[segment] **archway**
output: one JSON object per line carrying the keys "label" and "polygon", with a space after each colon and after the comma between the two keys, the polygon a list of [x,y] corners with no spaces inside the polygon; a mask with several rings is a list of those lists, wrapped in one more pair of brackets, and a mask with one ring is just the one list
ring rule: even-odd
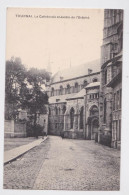
{"label": "archway", "polygon": [[96,134],[97,136],[99,126],[99,122],[98,118],[94,118],[93,120],[92,118],[91,129],[91,139],[95,139]]}
{"label": "archway", "polygon": [[70,128],[73,129],[74,117],[74,110],[75,109],[71,108],[70,113]]}
{"label": "archway", "polygon": [[94,140],[97,134],[99,126],[99,110],[97,106],[95,105],[93,105],[89,111],[88,124],[88,139],[93,139]]}

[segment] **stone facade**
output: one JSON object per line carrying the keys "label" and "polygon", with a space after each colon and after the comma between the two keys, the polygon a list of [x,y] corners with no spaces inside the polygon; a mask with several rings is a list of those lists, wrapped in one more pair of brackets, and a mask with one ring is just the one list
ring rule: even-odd
{"label": "stone facade", "polygon": [[[99,70],[100,61],[99,60],[92,62],[89,64],[83,65],[82,69],[81,70],[81,66],[76,67],[75,69],[79,69],[75,72],[67,70],[66,72],[66,70],[62,73],[58,74],[60,73],[55,74],[51,81],[51,84],[47,87],[49,98],[49,125],[48,123],[49,129],[49,134],[58,135],[62,135],[62,132],[64,137],[73,138],[85,138],[85,123],[86,119],[85,112],[85,96],[86,92],[85,87],[89,85],[91,83],[98,83],[100,80],[100,72],[91,68],[90,64],[95,67],[97,66],[98,70]],[[70,74],[73,72],[72,76]],[[75,71],[74,68],[73,69]]]}
{"label": "stone facade", "polygon": [[[116,141],[114,141],[114,139],[116,140],[116,137],[120,137],[118,138],[119,142],[121,137],[116,135],[119,130],[119,136],[121,130],[119,129],[121,125],[121,114],[119,109],[115,110],[113,110],[113,106],[115,101],[117,101],[121,99],[121,76],[120,77],[122,70],[122,52],[123,30],[123,11],[121,10],[105,10],[104,15],[104,24],[103,41],[101,57],[101,75],[100,96],[100,103],[99,101],[100,107],[99,109],[100,111],[99,121],[100,123],[99,142],[113,147],[117,147]],[[114,120],[118,120],[118,122],[113,122]],[[116,115],[119,116],[117,119],[115,117]],[[115,99],[114,101],[114,97],[116,98],[117,95],[117,100]]]}
{"label": "stone facade", "polygon": [[86,88],[85,105],[85,109],[86,115],[85,113],[86,117],[85,115],[86,121],[86,125],[85,138],[88,139],[93,139],[97,141],[98,141],[98,137],[99,121],[99,94],[100,82],[95,82],[97,83],[92,83],[87,86]]}
{"label": "stone facade", "polygon": [[47,86],[47,91],[49,98],[49,134],[60,135],[63,133],[63,137],[76,138],[94,139],[100,143],[108,146],[116,148],[120,148],[121,132],[121,116],[122,82],[122,52],[123,30],[123,10],[116,10],[110,9],[104,11],[104,21],[103,40],[103,44],[101,48],[101,62],[92,62],[82,66],[75,67],[71,69],[66,70],[57,72],[52,78],[50,83]]}

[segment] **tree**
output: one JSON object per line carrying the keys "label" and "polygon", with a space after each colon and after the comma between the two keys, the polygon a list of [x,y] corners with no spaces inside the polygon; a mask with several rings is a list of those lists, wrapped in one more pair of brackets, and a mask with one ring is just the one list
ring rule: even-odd
{"label": "tree", "polygon": [[20,92],[21,104],[22,109],[28,109],[28,110],[32,117],[33,115],[34,124],[35,134],[36,138],[38,136],[37,132],[38,134],[36,127],[37,129],[37,123],[38,115],[46,113],[46,104],[48,104],[48,97],[46,92],[44,88],[43,89],[44,81],[47,77],[49,80],[49,76],[47,72],[43,70],[40,70],[32,68],[32,69],[29,70],[26,75],[26,85],[24,82],[24,87],[22,87]]}
{"label": "tree", "polygon": [[16,110],[20,102],[19,101],[19,91],[21,87],[24,82],[26,70],[24,65],[22,63],[20,58],[16,58],[12,57],[11,59],[6,61],[6,69],[5,92],[5,106],[6,104],[5,112],[5,116],[7,119],[11,118],[15,118],[16,114]]}
{"label": "tree", "polygon": [[12,57],[10,60],[6,61],[6,74],[5,95],[5,115],[6,119],[15,118],[17,114],[18,108],[25,109],[29,112],[31,119],[33,118],[34,124],[35,134],[37,137],[36,133],[37,133],[36,129],[37,125],[37,119],[39,114],[47,113],[46,112],[46,104],[48,104],[48,98],[47,94],[45,90],[45,83],[50,80],[50,75],[46,70],[42,69],[31,68],[31,69],[27,71],[25,67],[22,63],[20,58],[16,58]]}

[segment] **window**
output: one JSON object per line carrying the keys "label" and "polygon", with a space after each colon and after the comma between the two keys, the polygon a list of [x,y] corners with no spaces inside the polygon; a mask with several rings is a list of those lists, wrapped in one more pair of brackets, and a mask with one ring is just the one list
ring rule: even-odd
{"label": "window", "polygon": [[54,96],[54,88],[53,89],[52,87],[51,96]]}
{"label": "window", "polygon": [[121,120],[119,120],[119,135],[118,139],[120,142],[121,138]]}
{"label": "window", "polygon": [[78,83],[75,83],[75,93],[79,92],[78,91]]}
{"label": "window", "polygon": [[67,88],[67,94],[70,94],[70,85],[68,83]]}
{"label": "window", "polygon": [[107,69],[105,72],[105,84],[107,84]]}
{"label": "window", "polygon": [[63,114],[65,114],[66,108],[66,106],[63,106]]}
{"label": "window", "polygon": [[59,93],[59,95],[63,95],[63,88],[64,87],[60,86]]}
{"label": "window", "polygon": [[106,99],[105,97],[104,104],[104,123],[106,123],[106,119],[107,109],[106,111],[107,107],[107,104]]}
{"label": "window", "polygon": [[116,108],[116,94],[115,92],[114,96],[113,109],[114,111]]}
{"label": "window", "polygon": [[81,108],[80,117],[80,129],[83,129],[83,107]]}
{"label": "window", "polygon": [[74,117],[74,110],[75,109],[71,108],[70,113],[70,128],[73,129]]}
{"label": "window", "polygon": [[119,109],[119,91],[117,91],[117,108],[115,109]]}
{"label": "window", "polygon": [[56,106],[55,109],[55,114],[58,115],[58,110]]}
{"label": "window", "polygon": [[122,100],[122,89],[120,89],[120,97],[119,104],[119,108],[121,108]]}
{"label": "window", "polygon": [[88,82],[85,80],[84,79],[83,86],[83,87],[87,86]]}
{"label": "window", "polygon": [[49,107],[49,115],[51,115],[51,109]]}
{"label": "window", "polygon": [[98,116],[99,112],[98,107],[95,105],[91,107],[93,108],[90,109],[90,116]]}
{"label": "window", "polygon": [[97,78],[92,78],[94,79],[91,81],[96,82],[98,81]]}
{"label": "window", "polygon": [[60,106],[58,110],[58,115],[60,115]]}

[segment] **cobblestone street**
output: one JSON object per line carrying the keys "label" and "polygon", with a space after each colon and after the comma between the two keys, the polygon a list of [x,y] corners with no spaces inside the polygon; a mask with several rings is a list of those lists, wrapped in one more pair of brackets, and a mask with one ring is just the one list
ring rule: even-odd
{"label": "cobblestone street", "polygon": [[59,137],[53,136],[49,136],[49,138],[38,146],[31,150],[20,158],[4,166],[4,189],[24,189],[47,190],[104,190],[119,190],[120,186],[120,152],[114,149],[94,143],[94,141],[63,139]]}

